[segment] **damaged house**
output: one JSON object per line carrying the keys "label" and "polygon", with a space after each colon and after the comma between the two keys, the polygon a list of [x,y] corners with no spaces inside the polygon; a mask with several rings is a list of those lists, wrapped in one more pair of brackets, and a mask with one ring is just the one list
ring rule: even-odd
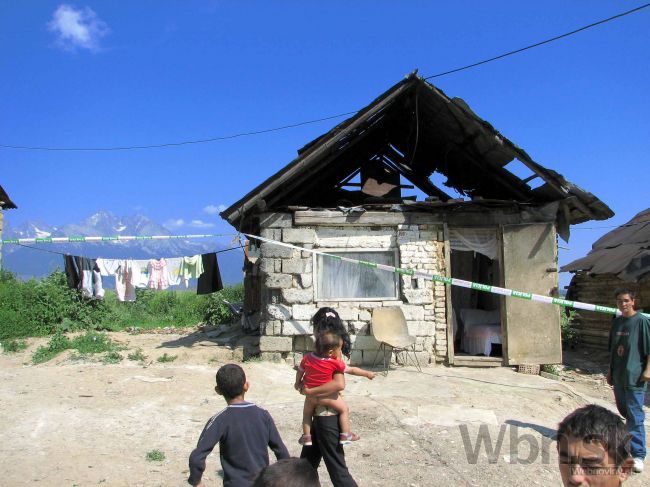
{"label": "damaged house", "polygon": [[[461,99],[449,97],[413,72],[350,118],[298,150],[298,157],[220,214],[239,231],[345,257],[547,295],[557,293],[558,279],[556,234],[568,239],[569,225],[612,217],[612,211],[599,199],[537,163],[473,112]],[[372,314],[377,307],[400,306],[413,336],[419,363],[515,365],[562,362],[558,307],[492,294],[365,266],[361,266],[295,249],[252,240],[245,268],[246,312],[259,320],[261,358],[279,360],[312,349],[310,318],[320,306],[336,307],[353,337],[352,364],[372,364],[380,344],[372,337]]]}
{"label": "damaged house", "polygon": [[[561,271],[574,273],[567,291],[567,299],[605,305],[614,306],[615,300],[613,294],[617,288],[628,288],[636,293],[636,305],[647,310],[650,297],[650,209],[646,209],[638,214],[628,222],[603,236],[592,245],[592,249],[585,257],[576,260],[562,267]],[[582,310],[578,312],[577,327],[583,345],[599,348],[607,348],[612,319],[611,315]]]}

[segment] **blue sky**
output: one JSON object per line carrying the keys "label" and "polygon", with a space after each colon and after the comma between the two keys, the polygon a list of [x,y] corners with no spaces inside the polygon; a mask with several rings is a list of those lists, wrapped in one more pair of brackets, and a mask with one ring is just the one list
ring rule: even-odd
{"label": "blue sky", "polygon": [[[152,1],[131,2],[95,1],[61,3],[54,1],[0,2],[0,144],[61,147],[103,147],[155,144],[205,138],[280,126],[355,110],[362,107],[414,69],[427,76],[509,51],[636,7],[642,2],[593,0],[530,2],[513,1],[399,2],[377,1],[284,2]],[[586,223],[582,227],[618,226],[648,206],[648,162],[650,151],[650,69],[646,54],[650,51],[650,7],[638,13],[503,60],[433,80],[447,95],[462,97],[479,114],[538,161],[604,200],[617,214],[611,221]],[[120,215],[142,213],[181,232],[230,231],[214,211],[231,204],[294,158],[297,149],[341,120],[334,120],[279,132],[212,143],[162,149],[102,152],[48,152],[0,149],[0,183],[20,208],[4,215],[13,224],[35,219],[55,225],[79,220],[100,209]],[[576,227],[566,250],[560,250],[561,264],[585,254],[596,239],[610,229],[582,230]]]}

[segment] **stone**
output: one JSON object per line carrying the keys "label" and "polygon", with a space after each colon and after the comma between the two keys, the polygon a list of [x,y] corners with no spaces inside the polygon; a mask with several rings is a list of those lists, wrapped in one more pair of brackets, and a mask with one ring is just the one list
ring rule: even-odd
{"label": "stone", "polygon": [[260,245],[262,258],[283,258],[288,259],[294,257],[294,249],[267,242],[264,242]]}
{"label": "stone", "polygon": [[264,322],[263,330],[265,335],[270,336],[281,335],[281,322],[277,320],[271,320]]}
{"label": "stone", "polygon": [[371,314],[370,312],[366,310],[360,309],[359,312],[359,320],[361,321],[370,322],[371,320]]}
{"label": "stone", "polygon": [[294,338],[294,350],[302,352],[310,351],[314,351],[315,342],[313,336],[309,335],[295,335]]}
{"label": "stone", "polygon": [[261,352],[288,352],[292,351],[293,341],[291,337],[275,336],[261,336],[259,343],[259,348]]}
{"label": "stone", "polygon": [[414,304],[427,304],[432,302],[432,294],[429,290],[425,289],[413,289],[409,290],[404,290],[404,296],[409,303]]}
{"label": "stone", "polygon": [[409,321],[415,320],[420,321],[424,319],[424,310],[422,306],[416,305],[408,305],[404,304],[401,308],[406,320]]}
{"label": "stone", "polygon": [[350,333],[361,335],[367,335],[370,331],[370,327],[368,322],[364,321],[350,321],[349,323]]}
{"label": "stone", "polygon": [[313,329],[309,321],[291,320],[282,322],[282,336],[293,335],[310,335],[313,333]]}
{"label": "stone", "polygon": [[261,258],[259,268],[262,272],[267,274],[274,273],[276,269],[276,262],[280,260],[277,259],[267,258]]}
{"label": "stone", "polygon": [[265,228],[289,228],[293,226],[293,221],[292,214],[288,213],[264,213],[260,215],[260,227],[264,229]]}
{"label": "stone", "polygon": [[284,301],[289,304],[304,304],[312,302],[314,297],[313,289],[282,289],[282,296]]}
{"label": "stone", "polygon": [[316,312],[317,308],[312,305],[294,304],[292,307],[292,315],[294,319],[299,320],[310,320]]}
{"label": "stone", "polygon": [[314,244],[316,241],[316,234],[315,230],[308,228],[285,228],[282,232],[282,241],[287,243],[300,244]]}
{"label": "stone", "polygon": [[263,361],[279,363],[282,363],[284,360],[281,353],[275,352],[262,352],[259,354],[259,358]]}
{"label": "stone", "polygon": [[367,350],[376,350],[379,348],[380,344],[373,336],[369,335],[357,335],[354,344],[354,349]]}
{"label": "stone", "polygon": [[269,288],[273,288],[286,289],[291,288],[293,283],[292,276],[288,274],[280,274],[274,273],[272,274],[267,274],[264,278],[264,283],[265,287]]}
{"label": "stone", "polygon": [[292,316],[292,312],[291,308],[290,308],[285,305],[281,304],[268,304],[267,307],[267,312],[269,316],[277,320],[289,320]]}
{"label": "stone", "polygon": [[281,241],[282,235],[282,230],[280,229],[264,228],[260,230],[260,236],[264,238],[277,241]]}
{"label": "stone", "polygon": [[358,320],[359,314],[359,309],[350,307],[338,307],[337,311],[341,319],[346,321],[353,320]]}
{"label": "stone", "polygon": [[309,273],[305,273],[303,274],[299,274],[298,279],[300,283],[300,285],[303,289],[307,288],[311,288],[313,284],[313,274]]}
{"label": "stone", "polygon": [[310,267],[311,263],[311,259],[288,259],[282,261],[282,272],[289,274],[298,274],[306,272]]}

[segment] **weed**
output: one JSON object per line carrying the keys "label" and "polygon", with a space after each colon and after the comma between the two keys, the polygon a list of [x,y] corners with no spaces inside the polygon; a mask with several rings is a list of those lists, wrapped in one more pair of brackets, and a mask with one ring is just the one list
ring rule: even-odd
{"label": "weed", "polygon": [[544,372],[555,375],[559,375],[560,371],[560,369],[559,365],[555,364],[543,364],[540,369]]}
{"label": "weed", "polygon": [[147,357],[142,351],[142,349],[138,348],[137,350],[131,353],[127,356],[129,360],[143,362],[147,359]]}
{"label": "weed", "polygon": [[32,361],[34,364],[38,364],[49,361],[63,351],[72,347],[69,339],[60,333],[55,333],[50,340],[47,346],[40,346],[32,356]]}
{"label": "weed", "polygon": [[91,331],[72,339],[71,347],[77,350],[82,354],[89,354],[109,352],[117,350],[116,344],[112,342],[108,336],[102,333]]}
{"label": "weed", "polygon": [[173,362],[178,357],[175,355],[169,355],[165,352],[163,355],[158,357],[157,360],[159,362],[164,363]]}
{"label": "weed", "polygon": [[165,453],[161,451],[156,449],[148,452],[147,452],[146,456],[146,460],[149,461],[154,462],[160,462],[165,460]]}
{"label": "weed", "polygon": [[1,344],[2,348],[5,353],[14,353],[23,350],[27,348],[27,344],[25,340],[17,340],[14,339],[5,341]]}
{"label": "weed", "polygon": [[575,349],[579,341],[579,336],[575,321],[578,316],[575,310],[565,309],[560,312],[561,339],[564,348]]}
{"label": "weed", "polygon": [[102,362],[102,363],[107,364],[115,364],[120,362],[124,358],[116,351],[110,351],[103,357]]}

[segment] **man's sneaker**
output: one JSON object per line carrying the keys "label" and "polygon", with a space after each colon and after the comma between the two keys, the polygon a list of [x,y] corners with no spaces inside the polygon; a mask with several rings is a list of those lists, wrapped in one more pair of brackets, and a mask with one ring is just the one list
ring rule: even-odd
{"label": "man's sneaker", "polygon": [[638,473],[639,473],[643,472],[644,468],[644,459],[640,458],[634,458],[633,471],[633,472]]}
{"label": "man's sneaker", "polygon": [[360,438],[360,436],[354,433],[341,433],[340,435],[339,444],[342,445],[346,445],[351,443],[354,441],[358,441]]}
{"label": "man's sneaker", "polygon": [[312,439],[311,435],[305,435],[303,434],[300,438],[298,443],[304,446],[312,446]]}

